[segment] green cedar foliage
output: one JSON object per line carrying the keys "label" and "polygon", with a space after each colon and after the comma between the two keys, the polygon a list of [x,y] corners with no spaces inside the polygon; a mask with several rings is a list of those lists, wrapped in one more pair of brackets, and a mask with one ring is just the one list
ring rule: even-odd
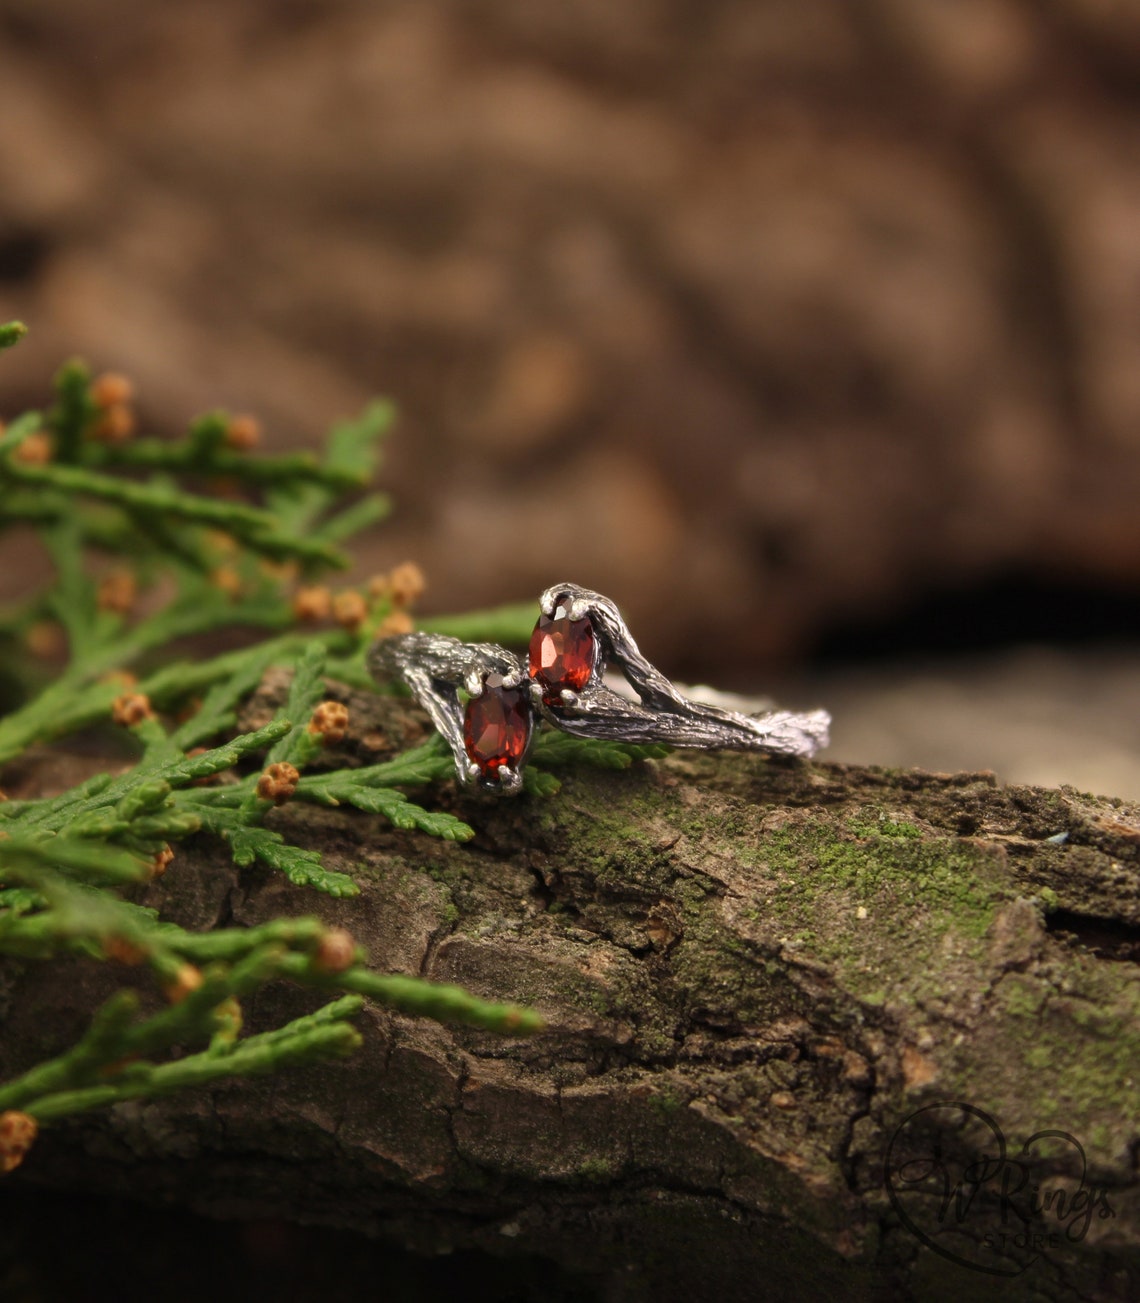
{"label": "green cedar foliage", "polygon": [[[387,514],[387,498],[368,489],[393,412],[383,401],[333,428],[321,455],[255,456],[231,435],[235,425],[221,412],[201,418],[179,440],[105,438],[106,399],[80,363],[60,371],[51,408],[0,425],[0,531],[19,525],[35,528],[54,566],[51,585],[20,606],[0,610],[0,685],[17,702],[0,721],[0,762],[13,774],[27,749],[115,719],[134,739],[135,763],[119,775],[100,774],[53,798],[0,801],[0,955],[43,961],[69,953],[148,966],[170,1002],[157,1013],[143,1013],[137,993],[126,985],[96,1013],[86,1034],[71,1050],[0,1086],[0,1116],[11,1110],[42,1125],[87,1109],[352,1051],[360,1039],[349,1021],[367,997],[402,1011],[519,1035],[539,1029],[542,1020],[530,1009],[484,1002],[455,987],[371,971],[350,939],[313,918],[283,918],[260,927],[190,933],[132,902],[130,889],[163,868],[174,844],[191,835],[215,837],[240,867],[259,861],[298,884],[338,896],[357,895],[357,883],[264,823],[274,803],[259,791],[260,775],[273,764],[300,772],[290,799],[379,813],[399,828],[462,843],[474,830],[453,815],[428,809],[407,794],[453,776],[452,759],[437,737],[382,764],[304,773],[324,743],[307,725],[326,694],[325,677],[370,687],[364,653],[393,608],[389,597],[364,598],[364,620],[301,629],[289,587],[348,563],[341,544]],[[265,982],[281,977],[330,993],[331,1003],[267,1034],[241,1036],[241,1002]],[[559,782],[547,769],[576,761],[618,769],[662,749],[622,747],[554,734],[541,737],[526,776],[531,794],[551,795]],[[520,643],[529,633],[534,607],[517,605],[425,622],[423,626],[469,639]],[[272,665],[293,671],[288,697],[272,721],[253,731],[236,732],[239,706]],[[228,628],[256,632],[239,648],[192,660],[175,658],[178,640]],[[18,342],[24,327],[0,323],[0,350]],[[45,672],[44,640],[61,645],[55,673]]]}

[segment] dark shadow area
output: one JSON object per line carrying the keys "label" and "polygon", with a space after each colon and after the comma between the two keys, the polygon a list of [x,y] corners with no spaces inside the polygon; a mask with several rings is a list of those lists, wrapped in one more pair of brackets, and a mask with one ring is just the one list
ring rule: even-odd
{"label": "dark shadow area", "polygon": [[0,284],[16,284],[34,279],[44,266],[51,249],[51,243],[45,232],[22,226],[0,227]]}
{"label": "dark shadow area", "polygon": [[1118,920],[1101,918],[1068,910],[1057,910],[1047,916],[1046,925],[1049,931],[1072,943],[1083,947],[1100,957],[1119,962],[1140,962],[1140,929]]}
{"label": "dark shadow area", "polygon": [[318,1299],[349,1303],[414,1303],[461,1298],[468,1303],[591,1303],[599,1297],[585,1278],[573,1277],[549,1260],[527,1257],[505,1260],[466,1251],[429,1259],[352,1233],[273,1222],[218,1222],[183,1211],[160,1210],[113,1198],[98,1198],[30,1190],[26,1186],[0,1192],[0,1298],[7,1303],[80,1303],[102,1297],[125,1303],[203,1303],[241,1303],[272,1298],[278,1303],[307,1303]]}
{"label": "dark shadow area", "polygon": [[890,662],[935,655],[942,657],[1037,643],[1058,647],[1140,641],[1140,594],[1132,589],[1090,585],[1085,580],[1050,580],[1022,573],[1008,573],[979,585],[942,591],[927,591],[892,611],[864,621],[847,621],[833,625],[819,638],[809,657],[812,667],[835,669],[881,661]]}

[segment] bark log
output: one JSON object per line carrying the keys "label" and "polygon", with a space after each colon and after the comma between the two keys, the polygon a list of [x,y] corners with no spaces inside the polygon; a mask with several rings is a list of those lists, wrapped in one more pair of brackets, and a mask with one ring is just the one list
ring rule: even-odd
{"label": "bark log", "polygon": [[[557,797],[495,801],[437,793],[478,830],[468,845],[444,844],[355,813],[289,806],[274,816],[363,885],[359,899],[327,901],[259,870],[235,871],[216,842],[188,843],[147,900],[183,924],[204,927],[317,911],[367,944],[373,966],[459,983],[482,995],[537,1005],[549,1030],[522,1041],[365,1010],[363,1051],[352,1060],[110,1111],[47,1131],[9,1188],[23,1181],[133,1195],[231,1217],[280,1216],[387,1236],[420,1250],[539,1254],[592,1276],[607,1299],[877,1297],[1130,1298],[1140,1289],[1140,807],[1070,791],[1001,786],[992,774],[937,774],[684,753],[622,773],[569,771]],[[117,974],[80,961],[0,971],[0,1077],[71,1041]],[[420,728],[414,707],[350,693],[356,754],[365,759]],[[1011,1161],[969,1205],[968,1161],[998,1152],[987,1123],[963,1104],[985,1113],[1003,1131]],[[937,1151],[960,1196],[944,1209],[913,1166],[886,1179],[884,1161],[929,1159]],[[254,1027],[303,1012],[312,997],[283,985],[266,991],[246,1013]],[[1021,1156],[1022,1144],[1046,1127],[1067,1133],[1084,1148],[1087,1218],[1076,1201],[1082,1164],[1073,1143],[1053,1137]],[[1035,1187],[1063,1189],[1069,1202],[1021,1221]],[[1011,1280],[986,1272],[1022,1268]]]}

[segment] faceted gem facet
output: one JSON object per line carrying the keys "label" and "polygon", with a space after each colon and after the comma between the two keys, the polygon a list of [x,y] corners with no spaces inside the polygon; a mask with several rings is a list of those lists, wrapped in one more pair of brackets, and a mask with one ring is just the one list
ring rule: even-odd
{"label": "faceted gem facet", "polygon": [[589,616],[574,620],[569,619],[567,605],[559,604],[551,616],[540,615],[531,637],[529,648],[529,675],[543,686],[543,699],[550,705],[558,704],[560,692],[565,689],[579,691],[586,685],[597,663],[598,645]]}
{"label": "faceted gem facet", "polygon": [[514,770],[525,753],[530,740],[533,719],[525,685],[514,688],[503,688],[503,675],[491,673],[485,676],[483,692],[467,702],[464,719],[464,739],[467,756],[478,766],[483,777],[497,781],[499,765],[505,765]]}

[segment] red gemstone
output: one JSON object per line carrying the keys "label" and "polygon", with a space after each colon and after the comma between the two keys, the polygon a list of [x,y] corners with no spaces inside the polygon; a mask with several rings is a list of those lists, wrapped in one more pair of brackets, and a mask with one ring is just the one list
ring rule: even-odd
{"label": "red gemstone", "polygon": [[483,777],[497,780],[500,764],[514,770],[527,750],[532,728],[532,716],[525,685],[508,689],[503,687],[503,676],[492,673],[485,677],[482,695],[468,700],[464,720],[465,748],[468,756],[479,768]]}
{"label": "red gemstone", "polygon": [[529,675],[542,685],[544,701],[557,705],[560,692],[565,689],[578,691],[586,685],[597,663],[598,647],[591,620],[587,617],[576,620],[569,619],[566,605],[558,605],[551,616],[541,615],[534,628],[529,647]]}

